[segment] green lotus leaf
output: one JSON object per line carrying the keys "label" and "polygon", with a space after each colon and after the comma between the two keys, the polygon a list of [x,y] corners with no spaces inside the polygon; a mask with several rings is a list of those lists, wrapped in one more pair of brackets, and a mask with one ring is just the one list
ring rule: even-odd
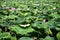
{"label": "green lotus leaf", "polygon": [[14,31],[18,34],[19,34],[23,35],[34,31],[34,29],[30,27],[26,28],[22,28],[16,25],[15,26],[11,26],[8,28],[12,31]]}
{"label": "green lotus leaf", "polygon": [[9,32],[3,32],[5,33],[0,33],[0,39],[5,38],[10,38],[11,36]]}
{"label": "green lotus leaf", "polygon": [[17,38],[15,37],[11,37],[11,40],[17,40]]}
{"label": "green lotus leaf", "polygon": [[54,37],[47,36],[46,38],[45,36],[45,40],[54,40]]}
{"label": "green lotus leaf", "polygon": [[58,32],[56,36],[58,40],[60,40],[60,32]]}

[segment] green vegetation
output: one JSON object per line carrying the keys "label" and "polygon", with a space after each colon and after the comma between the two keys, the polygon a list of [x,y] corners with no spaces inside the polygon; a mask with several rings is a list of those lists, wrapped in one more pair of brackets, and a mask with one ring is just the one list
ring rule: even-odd
{"label": "green vegetation", "polygon": [[60,1],[59,3],[60,0],[0,0],[0,40],[60,40]]}

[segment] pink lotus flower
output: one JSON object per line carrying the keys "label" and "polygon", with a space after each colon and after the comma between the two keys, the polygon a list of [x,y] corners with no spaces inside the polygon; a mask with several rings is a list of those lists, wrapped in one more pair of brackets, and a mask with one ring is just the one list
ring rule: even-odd
{"label": "pink lotus flower", "polygon": [[15,8],[11,8],[11,10],[15,11],[17,9]]}

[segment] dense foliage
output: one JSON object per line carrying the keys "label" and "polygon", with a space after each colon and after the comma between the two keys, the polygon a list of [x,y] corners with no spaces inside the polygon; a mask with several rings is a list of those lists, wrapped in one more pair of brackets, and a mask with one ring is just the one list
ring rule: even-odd
{"label": "dense foliage", "polygon": [[60,1],[59,3],[60,0],[0,0],[0,40],[60,40]]}

